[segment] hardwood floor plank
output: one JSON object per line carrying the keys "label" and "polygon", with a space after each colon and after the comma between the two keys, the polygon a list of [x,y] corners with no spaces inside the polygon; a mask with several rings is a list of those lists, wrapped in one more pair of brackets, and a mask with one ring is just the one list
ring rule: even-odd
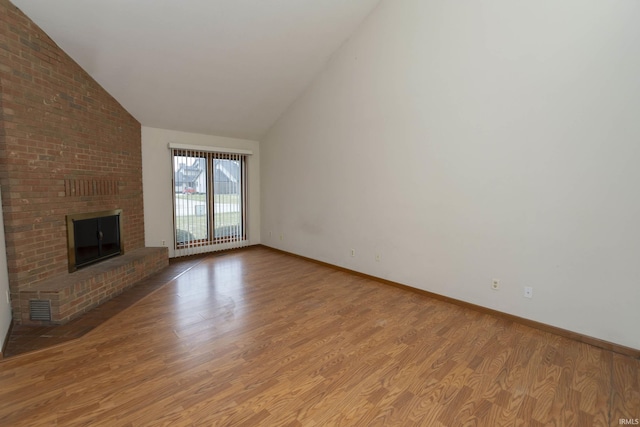
{"label": "hardwood floor plank", "polygon": [[613,357],[613,373],[612,377],[613,383],[611,417],[613,422],[622,419],[640,419],[640,361],[614,354]]}
{"label": "hardwood floor plank", "polygon": [[254,248],[221,256],[203,257],[182,274],[172,276],[167,283],[120,312],[79,339],[48,349],[0,361],[0,425],[23,426],[54,425],[140,426],[144,425],[305,426],[523,426],[554,425],[558,426],[617,425],[620,418],[636,419],[640,414],[640,361],[634,359],[401,289],[264,248]]}

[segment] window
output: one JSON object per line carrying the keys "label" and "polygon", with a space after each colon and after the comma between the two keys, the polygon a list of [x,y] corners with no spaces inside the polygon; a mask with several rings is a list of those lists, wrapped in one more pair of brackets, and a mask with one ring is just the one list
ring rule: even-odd
{"label": "window", "polygon": [[246,239],[246,156],[241,154],[213,152],[173,148],[172,153],[175,242],[176,255],[185,255],[219,249],[242,246]]}

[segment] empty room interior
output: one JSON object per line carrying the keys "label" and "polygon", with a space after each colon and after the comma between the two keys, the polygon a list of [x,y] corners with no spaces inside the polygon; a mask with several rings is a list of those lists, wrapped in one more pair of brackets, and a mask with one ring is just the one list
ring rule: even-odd
{"label": "empty room interior", "polygon": [[640,425],[640,2],[635,0],[487,1],[405,0],[158,0],[91,2],[80,0],[0,0],[0,346],[0,425],[219,426],[605,426]]}

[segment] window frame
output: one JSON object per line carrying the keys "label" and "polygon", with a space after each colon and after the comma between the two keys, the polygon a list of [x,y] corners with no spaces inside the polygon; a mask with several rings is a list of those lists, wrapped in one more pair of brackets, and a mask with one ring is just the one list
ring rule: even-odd
{"label": "window frame", "polygon": [[[187,250],[191,248],[200,248],[215,245],[229,244],[235,242],[243,242],[247,240],[247,155],[243,154],[178,148],[171,148],[173,220],[174,250]],[[206,237],[197,239],[178,241],[177,236],[180,229],[191,235],[191,231],[178,228],[178,215],[175,197],[179,194],[176,190],[176,180],[177,166],[176,159],[181,157],[187,159],[204,159],[206,176],[204,181],[206,186],[205,192],[206,216]],[[239,162],[238,181],[238,189],[240,209],[240,222],[232,235],[216,237],[216,217],[224,212],[216,212],[215,205],[216,195],[220,196],[224,193],[216,193],[215,174],[215,160],[230,160]]]}

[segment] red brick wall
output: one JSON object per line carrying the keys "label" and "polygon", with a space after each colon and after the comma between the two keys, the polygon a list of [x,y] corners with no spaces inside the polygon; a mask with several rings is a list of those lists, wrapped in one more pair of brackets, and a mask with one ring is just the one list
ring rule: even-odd
{"label": "red brick wall", "polygon": [[0,171],[10,285],[13,294],[21,287],[58,275],[67,274],[66,214],[90,212],[123,208],[125,251],[144,246],[144,236],[141,161],[141,124],[134,118],[78,65],[69,57],[35,24],[7,0],[0,0]]}

